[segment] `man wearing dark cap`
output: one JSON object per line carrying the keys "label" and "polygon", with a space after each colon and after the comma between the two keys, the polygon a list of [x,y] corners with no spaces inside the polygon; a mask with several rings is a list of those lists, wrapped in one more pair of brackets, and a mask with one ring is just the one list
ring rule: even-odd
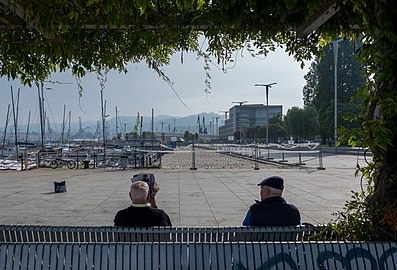
{"label": "man wearing dark cap", "polygon": [[250,206],[243,223],[244,226],[260,226],[283,225],[300,225],[300,214],[298,208],[291,204],[288,204],[282,196],[282,194],[284,187],[284,180],[278,176],[272,176],[265,179],[257,185],[261,187],[260,193],[261,201],[256,200],[256,203]]}

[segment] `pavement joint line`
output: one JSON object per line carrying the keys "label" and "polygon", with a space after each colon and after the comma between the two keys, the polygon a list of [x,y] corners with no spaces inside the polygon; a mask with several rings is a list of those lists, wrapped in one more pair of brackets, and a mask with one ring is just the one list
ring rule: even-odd
{"label": "pavement joint line", "polygon": [[[203,189],[202,188],[202,187],[195,174],[193,174],[193,176],[197,183],[200,189],[203,194],[207,204],[215,221],[218,226],[219,226],[219,222],[216,217],[214,212],[210,204],[209,203],[208,199]],[[211,175],[213,175],[213,172],[211,172]]]}
{"label": "pavement joint line", "polygon": [[[221,180],[221,179],[217,177],[218,181],[220,182],[233,194],[245,205],[248,207],[251,205],[249,205],[236,194],[236,192],[235,192],[229,188],[229,186],[225,184],[225,182]],[[241,188],[242,188],[246,191],[252,195],[255,195],[253,194],[242,185],[237,182],[234,179],[233,182]]]}
{"label": "pavement joint line", "polygon": [[1,196],[2,199],[5,198],[18,194],[18,193],[22,193],[24,191],[20,191],[12,193],[11,193],[4,196]]}

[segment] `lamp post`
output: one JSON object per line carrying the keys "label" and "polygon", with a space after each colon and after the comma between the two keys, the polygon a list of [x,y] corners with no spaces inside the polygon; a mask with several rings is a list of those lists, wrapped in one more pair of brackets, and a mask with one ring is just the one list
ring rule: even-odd
{"label": "lamp post", "polygon": [[219,134],[218,119],[221,117],[217,116],[213,118],[215,118],[216,125],[215,126],[215,133],[214,131],[215,135],[215,138],[218,139],[219,139]]}
{"label": "lamp post", "polygon": [[268,132],[269,122],[269,118],[268,99],[269,101],[268,96],[269,88],[271,88],[271,86],[276,84],[278,83],[272,82],[274,83],[266,84],[257,84],[253,85],[256,86],[265,87],[266,91],[266,141],[268,152],[268,159],[270,158],[269,147],[269,136]]}
{"label": "lamp post", "polygon": [[334,58],[334,100],[335,98],[334,105],[334,134],[335,150],[335,154],[337,154],[337,70],[338,50],[338,43],[344,39],[338,39],[331,42],[333,44]]}
{"label": "lamp post", "polygon": [[160,122],[161,124],[161,140],[163,144],[164,142],[164,138],[163,125],[167,122]]}

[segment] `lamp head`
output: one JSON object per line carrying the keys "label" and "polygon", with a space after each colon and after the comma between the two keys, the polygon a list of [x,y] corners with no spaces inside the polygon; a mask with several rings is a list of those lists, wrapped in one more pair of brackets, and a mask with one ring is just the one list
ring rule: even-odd
{"label": "lamp head", "polygon": [[275,82],[268,84],[256,84],[253,86],[258,86],[271,87],[273,85],[278,84]]}

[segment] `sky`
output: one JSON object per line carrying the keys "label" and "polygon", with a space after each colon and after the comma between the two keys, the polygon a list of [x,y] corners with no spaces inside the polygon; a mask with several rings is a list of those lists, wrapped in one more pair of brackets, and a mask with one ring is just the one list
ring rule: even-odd
{"label": "sky", "polygon": [[[107,108],[107,113],[111,117],[115,117],[116,105],[119,116],[136,116],[138,111],[143,116],[151,116],[153,107],[155,115],[168,115],[176,117],[195,115],[204,112],[214,112],[223,116],[225,111],[235,105],[233,102],[247,101],[247,104],[266,104],[265,88],[253,86],[257,83],[266,84],[276,82],[269,91],[269,105],[282,105],[284,114],[293,106],[303,107],[302,92],[303,87],[306,83],[304,77],[310,66],[310,62],[306,62],[305,68],[301,69],[300,64],[285,52],[280,49],[275,52],[271,52],[266,58],[254,58],[246,52],[239,53],[234,66],[225,72],[215,65],[211,65],[211,89],[209,94],[205,93],[205,82],[204,59],[197,59],[196,53],[184,54],[182,64],[180,52],[173,56],[170,65],[164,67],[165,73],[173,83],[174,88],[183,103],[179,99],[169,85],[143,63],[128,65],[128,73],[109,72],[105,86],[104,92]],[[46,82],[44,85],[45,109],[51,122],[61,123],[65,104],[67,115],[70,110],[72,114],[72,122],[78,122],[80,117],[82,121],[100,120],[101,113],[100,86],[95,74],[88,74],[82,79],[83,95],[79,97],[77,84],[70,71],[52,75],[48,80],[61,82],[62,84]],[[22,86],[18,81],[11,81],[3,77],[0,82],[0,126],[4,126],[8,104],[11,104],[11,85],[15,96],[20,87],[19,123],[27,124],[29,111],[31,111],[31,123],[39,122],[37,87]]]}

